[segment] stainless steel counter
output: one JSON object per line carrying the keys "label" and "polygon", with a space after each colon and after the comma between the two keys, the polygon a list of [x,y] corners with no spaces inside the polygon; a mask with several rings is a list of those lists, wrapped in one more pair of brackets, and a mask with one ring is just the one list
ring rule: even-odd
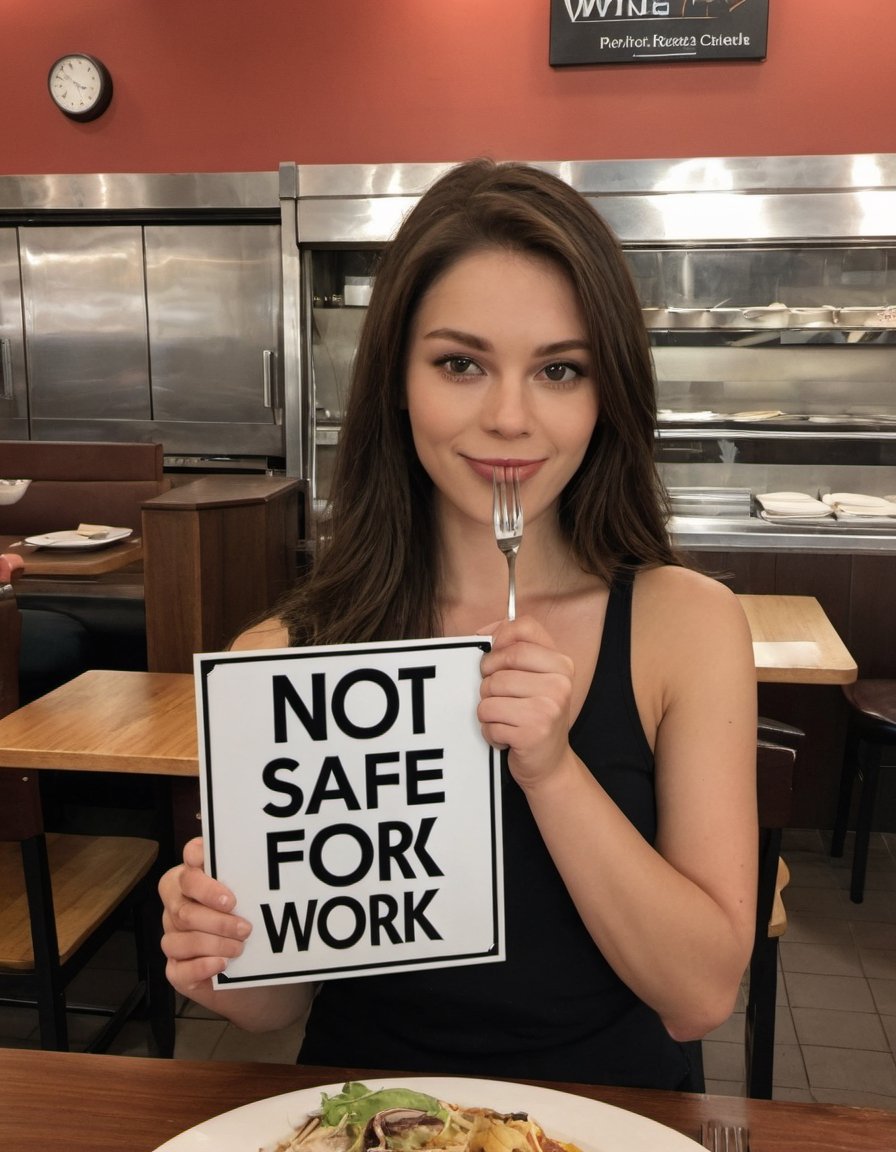
{"label": "stainless steel counter", "polygon": [[893,528],[866,527],[861,529],[851,524],[828,523],[824,525],[799,527],[771,524],[756,517],[746,518],[672,516],[668,523],[675,546],[684,551],[738,551],[843,554],[896,554],[896,521]]}

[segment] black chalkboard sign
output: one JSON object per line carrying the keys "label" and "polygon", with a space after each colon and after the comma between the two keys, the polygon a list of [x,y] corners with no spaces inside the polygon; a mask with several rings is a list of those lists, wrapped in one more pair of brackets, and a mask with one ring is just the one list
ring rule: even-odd
{"label": "black chalkboard sign", "polygon": [[686,62],[727,59],[765,59],[767,50],[768,0],[551,0],[550,21],[550,62],[552,66],[615,63]]}

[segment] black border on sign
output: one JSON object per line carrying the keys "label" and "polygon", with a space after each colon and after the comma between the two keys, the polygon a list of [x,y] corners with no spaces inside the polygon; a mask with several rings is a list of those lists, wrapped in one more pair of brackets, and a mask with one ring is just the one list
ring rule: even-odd
{"label": "black border on sign", "polygon": [[[284,983],[298,977],[308,980],[318,977],[338,978],[357,970],[369,972],[399,967],[409,971],[434,967],[451,962],[473,962],[493,956],[499,952],[503,934],[499,913],[497,861],[497,774],[495,770],[495,749],[489,746],[489,820],[491,843],[492,873],[490,877],[493,943],[490,947],[481,951],[466,953],[448,953],[415,961],[405,959],[315,969],[299,968],[291,971],[245,974],[235,978],[221,972],[216,979],[219,985],[232,985],[261,980],[276,980]],[[211,673],[218,664],[250,663],[340,657],[347,654],[344,648],[326,652],[312,647],[307,649],[286,649],[263,655],[212,657],[200,656],[199,688],[202,706],[206,795],[207,800],[205,817],[210,858],[207,865],[210,876],[217,878],[214,826],[214,802],[211,763],[208,680]],[[350,651],[359,655],[376,655],[384,653],[427,651],[476,647],[484,651],[490,651],[489,641],[425,641],[410,645],[350,645]]]}
{"label": "black border on sign", "polygon": [[[767,53],[769,0],[550,0],[550,33],[549,62],[552,67],[608,64],[687,63],[734,60],[765,60]],[[706,43],[704,38],[729,38],[733,43]]]}

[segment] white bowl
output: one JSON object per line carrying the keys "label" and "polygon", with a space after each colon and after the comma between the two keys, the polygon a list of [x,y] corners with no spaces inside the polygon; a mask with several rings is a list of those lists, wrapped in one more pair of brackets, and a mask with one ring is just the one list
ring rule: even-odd
{"label": "white bowl", "polygon": [[11,505],[19,501],[31,483],[31,479],[26,479],[8,480],[0,479],[0,505]]}

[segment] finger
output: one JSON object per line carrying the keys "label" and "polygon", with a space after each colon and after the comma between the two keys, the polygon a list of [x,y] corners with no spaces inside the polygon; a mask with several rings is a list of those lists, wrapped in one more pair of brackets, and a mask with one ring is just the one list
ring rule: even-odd
{"label": "finger", "polygon": [[533,703],[528,699],[491,698],[480,702],[477,712],[478,722],[487,729],[488,743],[509,744],[515,748],[522,742],[530,746],[561,734],[565,737],[569,729],[563,708],[553,700]]}
{"label": "finger", "polygon": [[163,932],[161,944],[163,953],[170,959],[182,961],[194,960],[204,957],[216,957],[222,959],[229,959],[241,956],[244,946],[242,941],[200,931],[190,932],[176,930]]}
{"label": "finger", "polygon": [[490,651],[484,653],[480,661],[480,671],[484,677],[502,668],[516,668],[522,670],[537,672],[556,671],[571,678],[574,673],[574,665],[571,659],[552,645],[529,640],[520,639],[509,645],[494,645]]}
{"label": "finger", "polygon": [[185,864],[190,867],[204,869],[204,844],[201,837],[195,837],[186,843],[183,850],[183,859]]}
{"label": "finger", "polygon": [[250,922],[242,917],[228,912],[216,910],[189,898],[182,898],[164,906],[162,918],[163,926],[166,930],[185,932],[200,932],[217,937],[243,941],[251,934],[252,926]]}
{"label": "finger", "polygon": [[236,895],[226,886],[200,869],[183,867],[180,877],[180,890],[183,895],[192,900],[207,907],[230,913],[236,905]]}
{"label": "finger", "polygon": [[169,959],[166,965],[166,977],[171,985],[179,992],[188,997],[200,987],[209,983],[212,978],[226,970],[227,962],[223,957],[204,957],[185,962]]}
{"label": "finger", "polygon": [[504,647],[521,642],[530,642],[540,644],[550,648],[554,647],[552,638],[545,628],[531,616],[521,616],[513,620],[505,620],[498,623],[492,632],[493,647]]}

